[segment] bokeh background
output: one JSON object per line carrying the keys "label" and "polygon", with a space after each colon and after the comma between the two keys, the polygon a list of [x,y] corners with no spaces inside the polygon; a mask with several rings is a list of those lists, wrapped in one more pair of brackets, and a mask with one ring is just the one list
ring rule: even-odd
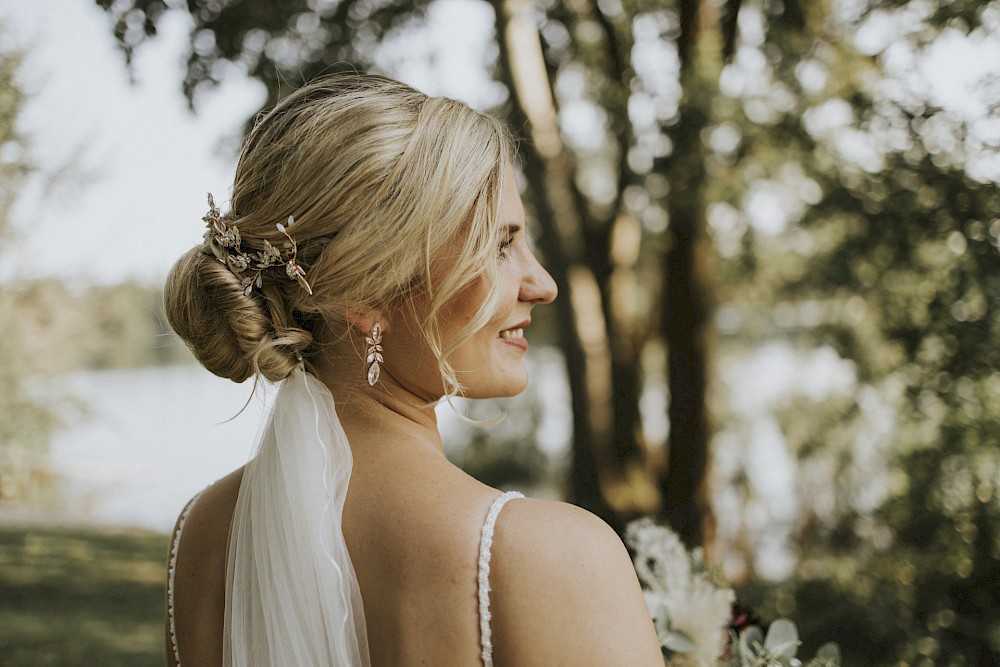
{"label": "bokeh background", "polygon": [[1000,659],[1000,5],[996,0],[242,0],[0,0],[0,665],[161,664],[165,537],[187,497],[247,459],[268,394],[209,376],[170,333],[161,312],[159,288],[172,260],[201,239],[206,190],[225,202],[241,136],[257,111],[316,74],[351,69],[382,72],[505,118],[518,137],[521,179],[534,242],[562,293],[530,328],[532,387],[514,400],[460,405],[472,417],[508,416],[497,428],[477,429],[440,410],[449,457],[486,482],[579,503],[620,529],[632,518],[649,514],[672,526],[691,548],[700,545],[764,622],[784,615],[797,621],[806,654],[826,640],[839,641],[847,665],[995,665]]}

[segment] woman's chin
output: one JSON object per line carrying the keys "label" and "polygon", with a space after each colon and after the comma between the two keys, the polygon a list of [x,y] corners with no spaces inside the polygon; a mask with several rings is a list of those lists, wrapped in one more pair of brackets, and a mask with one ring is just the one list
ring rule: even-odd
{"label": "woman's chin", "polygon": [[513,397],[523,392],[528,384],[528,376],[526,371],[517,377],[510,377],[490,383],[478,382],[470,382],[461,394],[467,398],[476,399],[499,398]]}

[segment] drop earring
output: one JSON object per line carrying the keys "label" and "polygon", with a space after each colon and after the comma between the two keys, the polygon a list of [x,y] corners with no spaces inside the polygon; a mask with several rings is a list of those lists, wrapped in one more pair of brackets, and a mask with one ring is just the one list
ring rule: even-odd
{"label": "drop earring", "polygon": [[367,380],[369,385],[373,386],[378,382],[380,375],[380,364],[384,364],[383,349],[381,344],[382,338],[382,330],[379,322],[375,322],[372,329],[371,334],[365,337],[366,342],[368,346],[367,353],[366,362],[369,366],[367,372]]}

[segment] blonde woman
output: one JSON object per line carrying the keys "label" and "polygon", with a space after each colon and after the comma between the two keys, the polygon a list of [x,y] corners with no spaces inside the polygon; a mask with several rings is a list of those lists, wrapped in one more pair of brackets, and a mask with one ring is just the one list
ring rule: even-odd
{"label": "blonde woman", "polygon": [[252,462],[199,493],[185,508],[174,532],[168,577],[167,650],[170,665],[338,665],[487,665],[510,666],[663,665],[658,645],[628,554],[616,534],[594,516],[570,505],[503,494],[471,478],[445,459],[432,405],[446,395],[478,398],[515,395],[527,386],[524,333],[534,307],[556,297],[555,284],[529,250],[507,133],[496,121],[452,100],[428,97],[404,85],[381,77],[354,75],[323,79],[293,93],[257,123],[244,145],[226,214],[210,200],[205,241],[178,260],[164,293],[170,323],[210,372],[241,382],[256,375],[282,384]]}

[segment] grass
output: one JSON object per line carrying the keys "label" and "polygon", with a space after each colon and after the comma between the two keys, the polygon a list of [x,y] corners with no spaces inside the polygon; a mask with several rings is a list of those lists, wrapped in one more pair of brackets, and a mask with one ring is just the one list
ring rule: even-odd
{"label": "grass", "polygon": [[46,527],[0,527],[0,663],[3,667],[61,665],[141,666],[165,664],[163,633],[165,566],[168,537],[154,533]]}

